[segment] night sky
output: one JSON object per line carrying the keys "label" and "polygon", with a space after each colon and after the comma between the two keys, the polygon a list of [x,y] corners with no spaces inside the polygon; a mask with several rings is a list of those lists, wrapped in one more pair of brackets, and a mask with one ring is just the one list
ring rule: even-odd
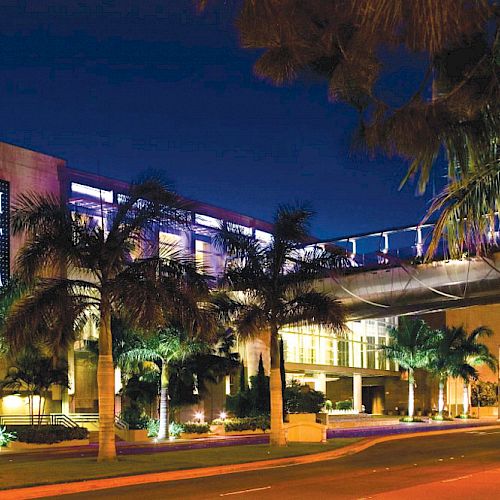
{"label": "night sky", "polygon": [[[415,183],[397,191],[407,166],[401,161],[367,157],[363,152],[352,149],[351,141],[358,117],[348,106],[327,103],[325,82],[309,81],[278,89],[253,77],[252,66],[257,54],[239,48],[237,33],[233,25],[235,10],[233,1],[221,2],[220,8],[196,16],[190,0],[77,2],[72,0],[9,1],[1,1],[2,15],[0,21],[0,140],[65,158],[71,167],[129,180],[145,169],[163,170],[180,194],[268,220],[279,202],[309,201],[317,213],[312,232],[323,238],[419,222],[425,211],[430,196],[415,197]],[[385,78],[399,93],[412,91],[421,66],[401,54],[397,67],[389,71]]]}

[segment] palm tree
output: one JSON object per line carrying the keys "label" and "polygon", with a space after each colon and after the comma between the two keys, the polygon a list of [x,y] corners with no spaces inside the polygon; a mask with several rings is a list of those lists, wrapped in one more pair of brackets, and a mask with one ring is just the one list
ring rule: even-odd
{"label": "palm tree", "polygon": [[168,437],[170,419],[169,396],[169,368],[172,362],[181,362],[207,349],[207,343],[192,338],[183,331],[172,328],[158,330],[158,331],[152,335],[142,339],[141,345],[130,350],[123,352],[118,359],[119,366],[126,370],[133,370],[137,368],[139,364],[149,362],[158,363],[160,371],[160,407],[158,439],[164,439]]}
{"label": "palm tree", "polygon": [[471,381],[478,379],[478,373],[476,367],[481,365],[485,365],[493,371],[497,369],[497,360],[495,356],[491,354],[487,345],[481,342],[481,338],[493,336],[493,332],[489,327],[483,326],[476,327],[469,335],[463,326],[451,328],[455,339],[454,349],[456,353],[455,364],[450,371],[451,376],[463,379],[463,415],[467,417],[469,409],[469,385]]}
{"label": "palm tree", "polygon": [[[256,75],[276,85],[287,84],[313,72],[326,81],[329,101],[348,103],[361,114],[357,140],[373,152],[381,149],[389,155],[397,154],[411,163],[406,179],[420,173],[419,188],[424,192],[432,169],[443,148],[448,156],[449,184],[436,200],[428,215],[441,213],[430,249],[433,253],[442,234],[450,241],[450,254],[460,253],[460,247],[469,246],[482,251],[489,242],[490,223],[486,217],[498,211],[500,196],[498,141],[500,122],[500,87],[498,83],[498,63],[500,51],[500,19],[498,3],[485,0],[428,0],[424,2],[403,2],[399,0],[353,0],[349,2],[313,0],[298,2],[291,0],[244,0],[237,21],[242,48],[258,50],[259,56],[253,69]],[[389,45],[426,59],[426,66],[415,81],[414,93],[404,95],[379,78],[383,69],[398,67],[400,51],[379,50]],[[206,6],[208,0],[198,0],[201,7]]]}
{"label": "palm tree", "polygon": [[[39,333],[49,314],[55,310],[69,329],[82,312],[97,317],[99,327],[98,386],[99,412],[99,461],[115,460],[116,456],[114,420],[114,370],[112,348],[111,312],[126,318],[129,323],[145,330],[153,330],[175,319],[185,325],[188,331],[199,331],[209,327],[210,323],[200,305],[200,299],[208,290],[206,277],[201,274],[194,263],[175,254],[164,259],[153,257],[133,259],[133,252],[148,253],[148,237],[158,222],[168,220],[183,223],[186,217],[183,204],[161,181],[151,178],[131,186],[128,193],[114,209],[108,212],[101,211],[102,220],[95,220],[77,209],[71,212],[65,203],[50,195],[27,193],[19,196],[13,208],[12,217],[12,234],[25,234],[26,242],[17,256],[16,271],[21,281],[30,285],[30,291],[14,307],[5,324],[4,335],[13,348],[28,345],[32,340],[33,333],[50,336],[53,330]],[[38,278],[42,276],[53,276],[55,271],[61,278]]]}
{"label": "palm tree", "polygon": [[240,337],[247,338],[266,332],[269,338],[271,370],[270,378],[271,408],[271,446],[282,446],[286,444],[283,428],[283,406],[281,382],[279,341],[281,328],[286,325],[318,324],[341,331],[344,326],[344,314],[340,303],[324,293],[314,290],[313,284],[325,270],[343,264],[345,260],[338,255],[317,249],[304,249],[308,242],[308,226],[312,213],[304,207],[283,207],[279,208],[274,218],[271,242],[263,243],[245,234],[238,228],[227,224],[222,226],[218,236],[218,243],[227,253],[229,257],[223,281],[230,293],[230,301],[227,296],[219,297],[221,308],[227,307]]}
{"label": "palm tree", "polygon": [[398,326],[389,328],[389,344],[380,346],[388,359],[398,363],[400,367],[406,370],[408,374],[408,417],[413,420],[414,412],[414,392],[415,384],[414,373],[416,369],[423,368],[428,365],[432,351],[432,331],[423,320],[404,317],[400,317]]}

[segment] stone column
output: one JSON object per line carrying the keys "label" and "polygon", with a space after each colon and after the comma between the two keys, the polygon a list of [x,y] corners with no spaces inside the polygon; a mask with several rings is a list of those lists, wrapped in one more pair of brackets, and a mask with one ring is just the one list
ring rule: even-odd
{"label": "stone column", "polygon": [[356,374],[356,372],[353,376],[353,409],[358,412],[362,412],[362,378],[361,374]]}

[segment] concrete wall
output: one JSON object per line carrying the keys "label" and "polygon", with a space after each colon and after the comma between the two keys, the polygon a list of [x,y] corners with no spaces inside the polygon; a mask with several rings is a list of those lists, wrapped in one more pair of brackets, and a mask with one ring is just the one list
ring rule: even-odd
{"label": "concrete wall", "polygon": [[[65,194],[65,170],[66,164],[64,160],[8,144],[0,142],[0,179],[8,181],[10,185],[10,200],[12,206],[19,194],[29,192],[49,193],[59,197]],[[11,262],[11,273],[14,268],[15,257],[22,244],[22,238],[11,238],[10,258]]]}

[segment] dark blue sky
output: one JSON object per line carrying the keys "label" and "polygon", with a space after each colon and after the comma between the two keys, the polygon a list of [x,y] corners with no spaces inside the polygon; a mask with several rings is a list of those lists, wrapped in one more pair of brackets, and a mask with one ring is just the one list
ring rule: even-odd
{"label": "dark blue sky", "polygon": [[[268,220],[278,203],[308,200],[316,211],[313,230],[320,238],[418,222],[426,210],[428,197],[416,197],[414,184],[397,191],[407,166],[399,160],[373,159],[352,150],[351,139],[357,116],[346,106],[328,104],[324,82],[302,82],[286,88],[275,88],[253,77],[252,66],[256,54],[240,49],[233,24],[234,12],[233,2],[221,2],[221,7],[201,16],[195,15],[190,0],[81,2],[70,0],[3,1],[0,28],[0,139],[67,159],[71,167],[129,180],[146,168],[161,169],[181,194]],[[385,76],[396,89],[412,89],[420,68],[402,56],[398,67]]]}

